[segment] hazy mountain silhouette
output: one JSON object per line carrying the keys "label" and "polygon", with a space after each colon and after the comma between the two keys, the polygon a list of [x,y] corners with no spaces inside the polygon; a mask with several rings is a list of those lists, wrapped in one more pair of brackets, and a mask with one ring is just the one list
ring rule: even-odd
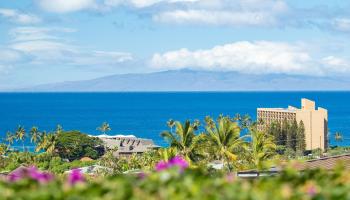
{"label": "hazy mountain silhouette", "polygon": [[243,74],[235,72],[215,72],[203,71],[181,70],[141,74],[133,74],[113,75],[85,81],[77,81],[47,84],[21,89],[16,91],[34,91],[71,92],[75,91],[80,92],[97,91],[95,92],[112,91],[244,91],[283,90],[287,91],[292,90],[304,91],[305,90],[350,90],[350,81],[345,78],[314,77],[312,76],[301,76],[280,74],[268,75],[259,75]]}

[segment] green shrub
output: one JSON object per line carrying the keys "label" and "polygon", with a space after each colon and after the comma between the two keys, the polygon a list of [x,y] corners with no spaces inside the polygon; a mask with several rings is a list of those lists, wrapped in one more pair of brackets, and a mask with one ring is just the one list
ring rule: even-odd
{"label": "green shrub", "polygon": [[56,177],[56,180],[47,184],[42,184],[29,180],[24,180],[12,183],[5,181],[0,181],[0,190],[1,194],[0,199],[51,199],[135,199],[153,200],[182,199],[198,199],[203,200],[220,199],[277,200],[283,199],[298,200],[316,199],[343,200],[350,199],[350,173],[340,168],[333,172],[318,170],[307,171],[303,173],[299,173],[293,170],[285,170],[281,175],[273,177],[267,177],[254,180],[245,180],[235,177],[230,174],[218,173],[208,174],[207,172],[200,169],[187,170],[181,173],[176,169],[172,168],[168,170],[157,172],[151,172],[145,175],[121,175],[110,177],[100,177],[89,179],[89,181],[75,185],[69,185],[64,177]]}

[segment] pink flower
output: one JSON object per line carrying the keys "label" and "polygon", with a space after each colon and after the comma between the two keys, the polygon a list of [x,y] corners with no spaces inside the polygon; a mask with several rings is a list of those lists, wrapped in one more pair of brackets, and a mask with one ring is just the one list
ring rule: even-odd
{"label": "pink flower", "polygon": [[169,168],[169,166],[168,162],[164,161],[159,161],[156,165],[156,171],[160,171],[165,170]]}
{"label": "pink flower", "polygon": [[137,177],[142,180],[142,179],[146,178],[147,175],[143,172],[141,172],[137,174]]}
{"label": "pink flower", "polygon": [[25,179],[26,173],[26,168],[22,167],[18,168],[10,173],[7,177],[10,182],[15,182],[23,179],[24,177]]}
{"label": "pink flower", "polygon": [[162,171],[168,169],[172,167],[176,167],[180,168],[181,171],[185,170],[189,165],[186,160],[179,156],[175,156],[167,162],[165,161],[161,161],[156,164],[156,171]]}
{"label": "pink flower", "polygon": [[235,180],[235,174],[233,173],[228,173],[226,176],[226,181],[230,183],[234,182]]}
{"label": "pink flower", "polygon": [[312,197],[316,195],[318,192],[317,184],[316,186],[315,183],[311,182],[308,182],[304,187],[305,191],[308,195]]}
{"label": "pink flower", "polygon": [[316,195],[317,194],[317,190],[315,186],[309,186],[307,189],[307,193],[312,197]]}
{"label": "pink flower", "polygon": [[36,167],[30,167],[28,170],[28,174],[30,178],[37,181],[41,183],[47,183],[53,180],[54,176],[50,173],[43,172],[39,171]]}
{"label": "pink flower", "polygon": [[69,184],[74,185],[80,182],[85,182],[85,179],[83,174],[82,174],[80,169],[74,169],[72,170],[71,171],[71,172],[68,177],[68,180]]}
{"label": "pink flower", "polygon": [[189,166],[186,160],[185,161],[182,157],[178,156],[173,157],[169,162],[168,162],[170,166],[178,166],[181,170],[185,170]]}
{"label": "pink flower", "polygon": [[54,177],[51,173],[43,172],[40,171],[35,167],[34,166],[29,168],[23,167],[19,168],[15,170],[8,175],[8,180],[11,182],[15,182],[24,179],[28,178],[29,179],[34,180],[40,183],[47,183],[53,180],[54,178]]}

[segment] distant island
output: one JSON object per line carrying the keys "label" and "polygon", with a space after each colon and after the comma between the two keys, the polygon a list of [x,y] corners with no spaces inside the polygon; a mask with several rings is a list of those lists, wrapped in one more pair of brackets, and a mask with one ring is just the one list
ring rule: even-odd
{"label": "distant island", "polygon": [[107,76],[90,80],[65,82],[40,85],[31,87],[15,89],[9,91],[40,92],[109,92],[132,91],[316,91],[333,90],[337,91],[344,90],[350,90],[350,80],[340,77],[323,77],[277,74],[244,74],[236,72],[223,72],[205,71],[183,70],[173,70],[171,71],[158,72],[142,74],[122,74]]}

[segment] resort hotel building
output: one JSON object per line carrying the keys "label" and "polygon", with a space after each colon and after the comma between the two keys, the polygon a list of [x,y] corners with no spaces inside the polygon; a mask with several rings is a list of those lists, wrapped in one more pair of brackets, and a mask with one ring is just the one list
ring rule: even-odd
{"label": "resort hotel building", "polygon": [[327,149],[328,119],[328,112],[326,109],[319,107],[316,110],[315,102],[304,98],[301,101],[301,108],[297,108],[292,106],[288,106],[288,108],[257,108],[257,117],[258,121],[262,121],[264,124],[259,126],[259,129],[263,129],[264,127],[269,126],[272,122],[282,123],[284,119],[291,121],[295,120],[299,123],[303,121],[305,129],[306,150],[311,150],[319,148],[323,150]]}

